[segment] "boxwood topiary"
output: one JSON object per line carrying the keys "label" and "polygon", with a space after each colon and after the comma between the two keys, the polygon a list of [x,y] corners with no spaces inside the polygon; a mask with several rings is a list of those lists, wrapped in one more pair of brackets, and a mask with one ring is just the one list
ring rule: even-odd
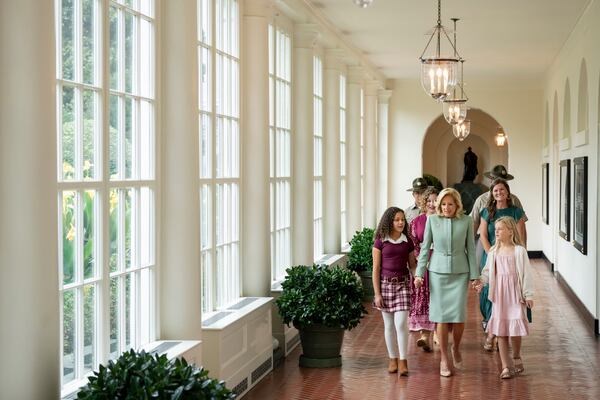
{"label": "boxwood topiary", "polygon": [[367,271],[372,271],[372,250],[374,242],[374,229],[370,228],[364,228],[363,230],[357,231],[350,241],[349,243],[351,247],[348,257],[347,269],[358,272]]}
{"label": "boxwood topiary", "polygon": [[78,399],[125,399],[129,400],[156,399],[219,399],[235,399],[235,394],[225,387],[224,382],[208,377],[208,371],[188,364],[184,358],[171,361],[164,355],[152,355],[143,351],[137,352],[133,349],[124,353],[116,360],[110,360],[107,367],[100,365],[99,370],[88,378],[89,382],[78,394]]}
{"label": "boxwood topiary", "polygon": [[288,325],[292,324],[298,328],[313,324],[321,324],[332,328],[337,327],[349,330],[357,326],[361,319],[367,312],[362,303],[363,291],[362,286],[357,276],[346,268],[336,266],[329,268],[324,265],[318,265],[309,266],[299,265],[287,269],[287,276],[282,283],[282,294],[276,301],[283,322]]}

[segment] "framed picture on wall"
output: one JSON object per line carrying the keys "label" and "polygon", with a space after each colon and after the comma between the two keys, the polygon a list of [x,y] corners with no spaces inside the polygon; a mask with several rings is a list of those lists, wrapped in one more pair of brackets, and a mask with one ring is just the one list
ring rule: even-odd
{"label": "framed picture on wall", "polygon": [[549,224],[549,163],[543,163],[542,166],[542,219],[545,224]]}
{"label": "framed picture on wall", "polygon": [[587,179],[588,173],[588,157],[587,156],[573,159],[574,185],[574,207],[573,230],[573,244],[582,254],[587,254],[587,220],[588,216],[587,205],[587,199],[588,195],[587,191],[588,185]]}
{"label": "framed picture on wall", "polygon": [[560,171],[559,216],[559,235],[565,240],[569,241],[570,215],[570,159],[560,161]]}

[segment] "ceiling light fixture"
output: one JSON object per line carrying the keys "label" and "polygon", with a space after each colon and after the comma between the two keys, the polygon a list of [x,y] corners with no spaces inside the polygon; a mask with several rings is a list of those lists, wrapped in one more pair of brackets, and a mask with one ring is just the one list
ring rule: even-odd
{"label": "ceiling light fixture", "polygon": [[375,0],[353,0],[354,4],[362,8],[366,8],[370,6],[373,2]]}
{"label": "ceiling light fixture", "polygon": [[498,147],[502,147],[505,145],[507,138],[507,137],[502,127],[499,126],[497,130],[497,132],[495,136],[495,142]]}
{"label": "ceiling light fixture", "polygon": [[[465,93],[463,85],[464,85],[463,77],[464,71],[464,59],[460,58],[459,57],[461,71],[460,74],[460,81],[452,90],[452,95],[443,99],[443,113],[446,120],[449,124],[454,125],[460,123],[466,118],[467,112],[467,105],[466,105],[468,98]],[[454,25],[454,41],[453,45],[455,50],[454,58],[458,58],[458,55],[456,50],[457,46],[456,33],[456,22],[460,19],[456,18],[452,18]],[[460,97],[457,93],[457,87],[460,88]]]}
{"label": "ceiling light fixture", "polygon": [[[437,23],[420,57],[421,63],[421,82],[425,92],[437,101],[441,101],[450,95],[454,87],[457,83],[458,67],[458,63],[461,59],[441,22],[441,0],[438,0],[438,16]],[[453,51],[454,56],[442,56],[441,39],[442,34],[446,37]],[[428,48],[435,37],[435,51],[433,55],[426,55]]]}
{"label": "ceiling light fixture", "polygon": [[467,119],[466,119],[460,123],[453,125],[452,126],[453,134],[458,140],[462,142],[470,133],[471,121]]}

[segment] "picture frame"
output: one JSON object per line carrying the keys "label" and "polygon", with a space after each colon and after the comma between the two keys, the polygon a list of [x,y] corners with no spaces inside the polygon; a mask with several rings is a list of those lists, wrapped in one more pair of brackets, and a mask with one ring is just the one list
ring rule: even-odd
{"label": "picture frame", "polygon": [[542,219],[545,224],[549,226],[549,163],[543,163],[542,166]]}
{"label": "picture frame", "polygon": [[559,202],[559,236],[568,241],[570,240],[569,234],[570,224],[570,159],[561,160],[559,164],[560,173]]}
{"label": "picture frame", "polygon": [[588,156],[573,158],[574,201],[573,199],[573,244],[575,248],[579,250],[582,254],[587,255],[587,226],[588,212],[587,208],[588,190]]}

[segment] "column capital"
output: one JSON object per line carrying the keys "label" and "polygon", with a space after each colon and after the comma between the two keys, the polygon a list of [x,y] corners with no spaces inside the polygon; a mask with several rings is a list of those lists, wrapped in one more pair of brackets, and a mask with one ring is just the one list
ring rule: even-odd
{"label": "column capital", "polygon": [[274,0],[246,0],[244,3],[244,16],[266,17],[270,17],[272,15],[274,7]]}
{"label": "column capital", "polygon": [[365,80],[366,76],[365,75],[365,69],[361,66],[349,66],[348,69],[348,83],[353,84],[362,84]]}
{"label": "column capital", "polygon": [[294,24],[294,48],[303,48],[312,49],[316,44],[320,36],[320,33],[316,24]]}
{"label": "column capital", "polygon": [[365,81],[365,95],[368,96],[377,96],[378,92],[381,88],[382,87],[379,81],[375,80],[369,80]]}
{"label": "column capital", "polygon": [[378,93],[378,100],[379,104],[389,104],[389,99],[391,98],[392,92],[391,90],[379,90]]}
{"label": "column capital", "polygon": [[345,54],[344,50],[337,48],[325,49],[325,59],[324,68],[329,69],[342,70],[342,60]]}

